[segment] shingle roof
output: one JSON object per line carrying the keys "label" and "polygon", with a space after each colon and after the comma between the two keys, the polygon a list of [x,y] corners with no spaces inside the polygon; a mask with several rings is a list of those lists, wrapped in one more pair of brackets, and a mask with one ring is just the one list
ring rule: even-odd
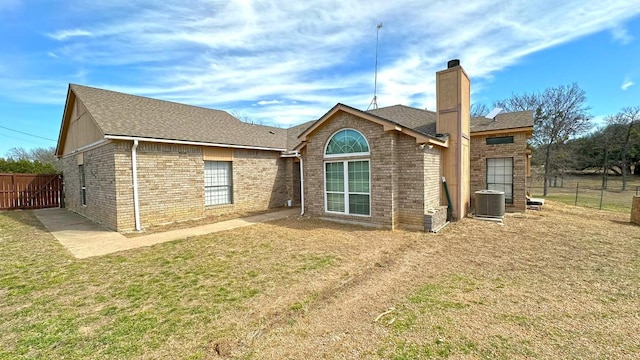
{"label": "shingle roof", "polygon": [[287,129],[288,134],[287,145],[287,149],[291,150],[295,148],[300,142],[298,138],[304,131],[318,120],[310,120],[312,121],[305,122],[296,126]]}
{"label": "shingle roof", "polygon": [[435,136],[436,134],[436,113],[432,111],[415,108],[403,105],[395,105],[391,106],[370,110],[368,112],[379,117],[389,120],[398,124],[426,135]]}
{"label": "shingle roof", "polygon": [[242,122],[225,111],[210,109],[101,89],[74,84],[70,84],[70,88],[82,102],[105,135],[111,135],[187,141],[279,149],[286,149],[288,130],[279,128],[259,125],[254,125]]}
{"label": "shingle roof", "polygon": [[[436,135],[436,120],[437,116],[435,112],[401,105],[395,105],[387,107],[371,110],[368,111],[375,115],[389,120],[427,135]],[[477,132],[532,127],[534,122],[532,111],[522,111],[518,112],[504,113],[496,116],[495,119],[488,119],[484,117],[475,117],[471,119],[470,126],[471,133]]]}
{"label": "shingle roof", "polygon": [[470,129],[471,128],[471,133],[478,132],[500,130],[532,127],[534,123],[533,111],[520,111],[518,112],[505,113],[497,115],[494,119],[490,119],[483,117],[475,117],[471,119]]}

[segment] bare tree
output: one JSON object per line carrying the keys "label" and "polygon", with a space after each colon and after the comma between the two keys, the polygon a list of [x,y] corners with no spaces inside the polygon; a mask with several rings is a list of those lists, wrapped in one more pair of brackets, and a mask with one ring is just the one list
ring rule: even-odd
{"label": "bare tree", "polygon": [[470,109],[471,115],[469,115],[473,118],[474,117],[481,117],[487,115],[491,110],[486,104],[482,103],[473,103],[471,106],[471,111]]}
{"label": "bare tree", "polygon": [[32,160],[31,153],[27,150],[21,147],[14,147],[9,150],[6,155],[8,159],[14,160],[15,161],[26,160],[30,161]]}
{"label": "bare tree", "polygon": [[574,82],[572,85],[565,85],[546,89],[540,93],[527,93],[520,95],[513,94],[509,99],[496,102],[496,105],[503,108],[507,111],[517,111],[530,110],[534,111],[534,132],[532,138],[533,145],[544,150],[544,186],[543,195],[547,196],[550,175],[553,171],[552,167],[556,168],[561,165],[554,161],[563,144],[573,137],[590,129],[589,108],[586,104],[586,93]]}
{"label": "bare tree", "polygon": [[630,139],[640,125],[640,106],[633,107],[625,107],[615,115],[607,118],[606,120],[609,125],[617,126],[622,129],[622,133],[620,137],[617,138],[620,150],[620,164],[622,175],[622,191],[626,190],[628,172],[629,168],[628,160]]}
{"label": "bare tree", "polygon": [[38,147],[28,150],[24,148],[20,147],[15,147],[10,149],[7,153],[7,158],[11,160],[18,161],[24,160],[32,162],[39,162],[43,164],[48,164],[52,166],[57,171],[61,171],[61,165],[59,161],[55,155],[55,147]]}
{"label": "bare tree", "polygon": [[251,116],[244,115],[239,112],[235,110],[230,112],[230,114],[239,120],[246,123],[254,125],[264,125],[264,121],[261,119],[256,119],[249,117]]}

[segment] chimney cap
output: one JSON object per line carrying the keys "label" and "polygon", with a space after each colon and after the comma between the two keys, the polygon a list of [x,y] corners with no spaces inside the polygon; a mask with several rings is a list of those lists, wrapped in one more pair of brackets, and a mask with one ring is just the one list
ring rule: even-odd
{"label": "chimney cap", "polygon": [[458,59],[451,59],[453,60],[449,60],[447,64],[447,68],[452,68],[458,66],[460,66],[460,60]]}

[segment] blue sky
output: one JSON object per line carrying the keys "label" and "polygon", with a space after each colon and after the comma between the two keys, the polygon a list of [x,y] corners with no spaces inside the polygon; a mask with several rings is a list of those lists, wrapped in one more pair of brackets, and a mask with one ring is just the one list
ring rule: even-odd
{"label": "blue sky", "polygon": [[575,82],[585,90],[596,122],[626,106],[640,106],[640,7],[637,1],[554,0],[520,1],[475,0],[466,2],[409,0],[383,1],[205,1],[68,0],[64,1],[21,0],[0,0],[0,157],[13,147],[55,146],[69,82],[230,111],[245,118],[285,127],[318,118],[339,101],[365,110],[372,99],[376,25],[381,22],[379,51],[378,106],[400,104],[435,109],[435,72],[446,67],[447,60],[458,57],[472,80],[472,100],[489,105],[514,93],[532,92]]}

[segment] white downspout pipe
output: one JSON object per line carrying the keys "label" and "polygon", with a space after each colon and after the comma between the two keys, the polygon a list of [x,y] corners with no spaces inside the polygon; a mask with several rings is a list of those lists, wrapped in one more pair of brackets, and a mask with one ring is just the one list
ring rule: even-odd
{"label": "white downspout pipe", "polygon": [[300,177],[301,197],[301,214],[299,215],[304,215],[305,211],[304,194],[304,178],[303,159],[301,155],[296,151],[295,155],[300,161]]}
{"label": "white downspout pipe", "polygon": [[141,231],[140,216],[139,203],[138,188],[137,165],[137,148],[139,144],[137,139],[133,140],[132,153],[132,166],[133,188],[134,212],[135,221],[135,225],[136,231]]}

